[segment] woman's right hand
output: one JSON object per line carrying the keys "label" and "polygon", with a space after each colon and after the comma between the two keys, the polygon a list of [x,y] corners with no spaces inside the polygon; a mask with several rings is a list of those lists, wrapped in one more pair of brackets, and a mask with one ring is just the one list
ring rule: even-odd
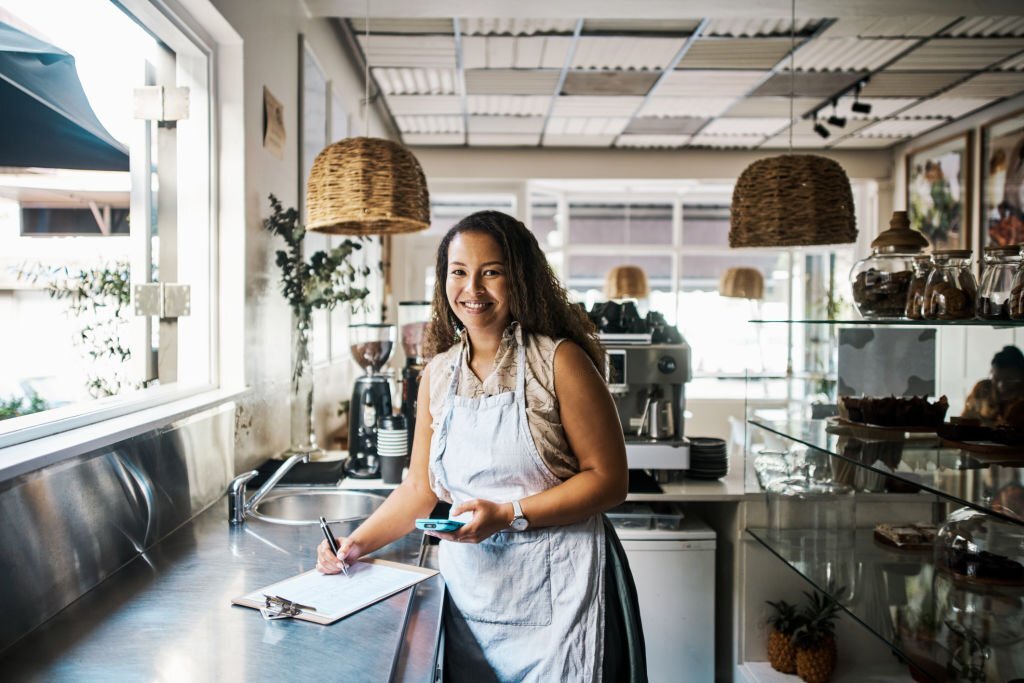
{"label": "woman's right hand", "polygon": [[346,565],[350,565],[357,560],[364,554],[362,548],[349,537],[340,537],[335,539],[339,549],[337,557],[332,552],[326,540],[321,541],[317,548],[317,560],[316,569],[324,574],[335,574],[342,571],[342,559]]}

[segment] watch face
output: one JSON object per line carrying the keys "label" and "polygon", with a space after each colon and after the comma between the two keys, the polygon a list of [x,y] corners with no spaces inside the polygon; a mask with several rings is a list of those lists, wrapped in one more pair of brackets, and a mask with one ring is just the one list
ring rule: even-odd
{"label": "watch face", "polygon": [[513,520],[511,525],[514,530],[519,531],[523,531],[527,529],[529,525],[528,521],[525,517],[521,517]]}

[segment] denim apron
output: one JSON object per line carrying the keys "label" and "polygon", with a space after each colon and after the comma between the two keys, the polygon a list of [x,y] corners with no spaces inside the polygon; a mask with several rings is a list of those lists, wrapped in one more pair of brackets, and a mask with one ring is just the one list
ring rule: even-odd
{"label": "denim apron", "polygon": [[[446,614],[446,678],[456,681],[601,681],[603,657],[605,538],[600,514],[574,524],[515,532],[501,531],[478,544],[441,541],[438,561],[449,593]],[[502,504],[530,496],[562,483],[543,463],[528,427],[525,398],[525,350],[521,328],[515,330],[518,348],[515,391],[474,399],[456,396],[465,345],[460,351],[453,368],[442,420],[432,439],[429,463],[439,498],[450,492],[454,504],[477,497]]]}

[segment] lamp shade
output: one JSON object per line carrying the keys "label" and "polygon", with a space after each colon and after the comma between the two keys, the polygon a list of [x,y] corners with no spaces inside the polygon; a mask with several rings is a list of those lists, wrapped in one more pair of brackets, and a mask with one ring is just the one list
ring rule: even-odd
{"label": "lamp shade", "polygon": [[744,170],[735,185],[732,199],[729,241],[731,247],[756,247],[797,246],[856,242],[857,235],[851,186],[845,171],[837,162],[820,156],[787,154],[755,161]]}
{"label": "lamp shade", "polygon": [[733,267],[724,271],[720,279],[719,288],[719,295],[726,297],[762,300],[764,292],[764,279],[760,270],[750,267]]}
{"label": "lamp shade", "polygon": [[633,298],[646,298],[649,293],[648,279],[646,273],[641,267],[633,265],[622,265],[613,268],[607,273],[604,294],[610,299]]}
{"label": "lamp shade", "polygon": [[307,230],[330,234],[363,235],[397,234],[425,230],[429,225],[429,196],[424,175],[417,159],[407,148],[395,142],[381,138],[353,137],[330,144],[320,152],[314,161],[307,183],[306,194]]}

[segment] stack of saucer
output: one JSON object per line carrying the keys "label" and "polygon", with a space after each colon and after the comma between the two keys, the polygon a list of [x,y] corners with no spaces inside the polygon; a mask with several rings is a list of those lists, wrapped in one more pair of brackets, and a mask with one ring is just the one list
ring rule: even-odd
{"label": "stack of saucer", "polygon": [[687,478],[705,480],[716,480],[726,475],[728,471],[728,461],[725,441],[717,438],[699,437],[690,437],[690,467],[686,474]]}

